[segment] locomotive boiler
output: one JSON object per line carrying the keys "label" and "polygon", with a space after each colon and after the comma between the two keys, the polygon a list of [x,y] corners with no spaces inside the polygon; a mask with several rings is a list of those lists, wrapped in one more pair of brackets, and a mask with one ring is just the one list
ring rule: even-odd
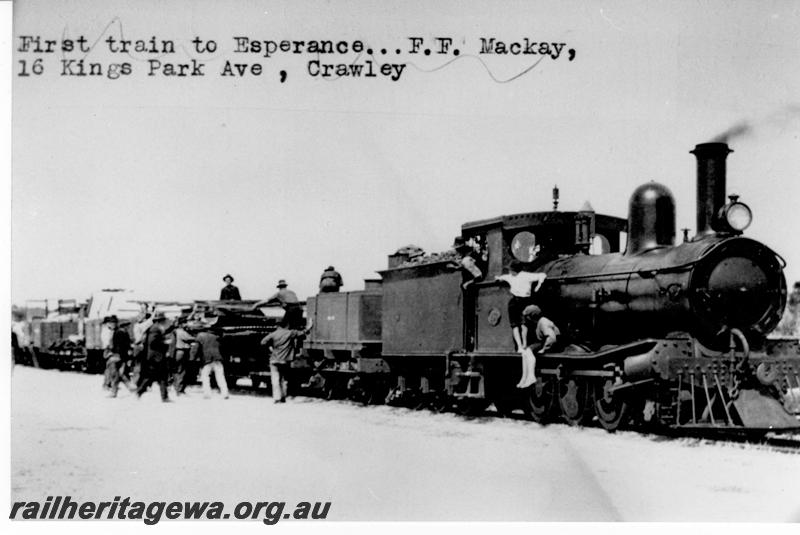
{"label": "locomotive boiler", "polygon": [[741,236],[752,218],[750,209],[735,196],[725,203],[725,160],[730,150],[723,142],[698,145],[694,152],[698,159],[698,233],[694,238],[675,247],[675,205],[669,189],[655,183],[644,184],[634,192],[630,201],[627,248],[624,253],[594,256],[578,255],[557,259],[537,267],[547,273],[549,282],[544,298],[551,313],[559,318],[574,339],[594,345],[619,344],[647,337],[663,337],[672,332],[685,331],[709,347],[727,349],[731,332],[757,343],[778,324],[786,301],[786,286],[780,258],[765,245]]}

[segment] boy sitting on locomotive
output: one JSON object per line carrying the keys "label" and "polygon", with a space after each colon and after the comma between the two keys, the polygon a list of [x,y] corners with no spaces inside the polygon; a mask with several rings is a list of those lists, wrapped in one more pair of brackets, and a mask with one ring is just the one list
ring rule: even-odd
{"label": "boy sitting on locomotive", "polygon": [[526,334],[529,327],[534,331],[535,342],[528,344],[528,338],[524,338],[525,346],[521,352],[523,361],[522,377],[516,388],[526,388],[536,383],[535,368],[536,360],[535,355],[544,353],[553,347],[561,333],[555,323],[543,315],[541,309],[535,305],[529,305],[522,311],[522,321]]}

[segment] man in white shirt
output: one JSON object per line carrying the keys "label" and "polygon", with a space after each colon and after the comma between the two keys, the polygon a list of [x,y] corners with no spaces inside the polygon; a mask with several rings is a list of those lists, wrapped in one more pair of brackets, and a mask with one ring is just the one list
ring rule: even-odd
{"label": "man in white shirt", "polygon": [[[498,276],[496,280],[505,282],[509,285],[512,296],[508,304],[509,321],[512,327],[512,333],[516,346],[516,350],[521,353],[527,344],[527,327],[522,318],[525,307],[531,304],[531,293],[538,291],[546,278],[546,273],[522,271],[522,263],[514,259],[509,266],[509,274]],[[537,287],[532,288],[535,282]]]}

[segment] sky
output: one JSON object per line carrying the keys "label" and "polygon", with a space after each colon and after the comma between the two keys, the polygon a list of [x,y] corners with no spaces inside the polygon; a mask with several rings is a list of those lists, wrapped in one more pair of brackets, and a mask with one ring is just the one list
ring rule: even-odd
{"label": "sky", "polygon": [[[128,288],[147,299],[190,301],[217,297],[225,273],[233,274],[245,300],[268,297],[281,277],[303,298],[315,293],[321,271],[332,263],[343,275],[346,290],[358,289],[386,265],[386,257],[403,245],[416,244],[431,252],[447,250],[464,222],[505,214],[550,210],[553,184],[561,189],[561,210],[578,210],[587,199],[597,212],[626,217],[629,196],[637,186],[652,179],[669,187],[677,202],[677,228],[695,228],[695,165],[690,149],[743,122],[751,128],[729,141],[728,193],[735,193],[754,210],[754,223],[745,234],[767,244],[787,260],[787,281],[800,280],[798,185],[800,165],[800,4],[791,1],[549,2],[220,1],[20,1],[15,3],[12,151],[12,303],[23,304],[27,299],[84,298],[102,287]],[[373,62],[407,64],[399,79],[310,77],[309,62],[364,63],[366,54],[235,54],[234,35],[269,40],[360,40],[374,49]],[[104,64],[129,62],[134,72],[121,78],[61,76],[60,59],[81,56],[19,52],[22,35],[98,41],[84,59]],[[575,59],[479,54],[481,37],[504,40],[564,43]],[[104,38],[172,39],[176,54],[110,53]],[[205,77],[148,76],[148,59],[170,62],[204,61]],[[410,37],[423,37],[427,46],[436,37],[451,37],[460,54],[410,54]],[[262,65],[263,75],[238,78],[219,76],[226,61]],[[218,42],[216,53],[197,53],[191,41],[196,37]],[[29,69],[42,58],[43,74],[19,77],[22,60]]]}

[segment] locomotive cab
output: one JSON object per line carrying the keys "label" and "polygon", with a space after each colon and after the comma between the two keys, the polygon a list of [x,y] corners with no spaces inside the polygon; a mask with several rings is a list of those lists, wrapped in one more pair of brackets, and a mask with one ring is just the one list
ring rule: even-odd
{"label": "locomotive cab", "polygon": [[[510,296],[507,287],[494,279],[505,272],[513,259],[522,262],[525,271],[538,271],[559,258],[619,252],[623,234],[627,229],[627,221],[621,218],[597,214],[588,203],[578,212],[562,212],[558,211],[525,213],[499,217],[467,223],[462,226],[462,234],[466,242],[472,245],[483,263],[484,279],[475,285],[477,292],[474,310],[465,311],[465,349],[481,353],[509,353],[515,350],[507,309]],[[552,293],[552,281],[546,281],[541,294]]]}

